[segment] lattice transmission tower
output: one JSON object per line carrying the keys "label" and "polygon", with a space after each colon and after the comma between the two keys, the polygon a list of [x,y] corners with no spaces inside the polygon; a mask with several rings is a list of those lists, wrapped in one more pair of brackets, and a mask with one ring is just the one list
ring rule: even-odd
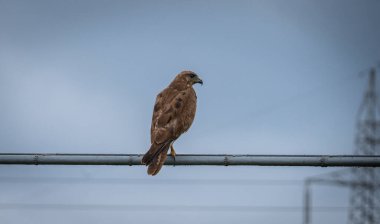
{"label": "lattice transmission tower", "polygon": [[[380,188],[378,187],[380,183],[380,168],[353,168],[352,171],[353,181],[359,183],[365,183],[363,184],[355,184],[351,186],[350,207],[348,221],[349,224],[380,224]],[[360,107],[357,119],[356,147],[355,152],[356,155],[380,155],[379,145],[380,143],[380,133],[378,130],[380,127],[380,115],[379,104],[376,92],[376,73],[375,69],[371,69],[369,76],[368,88],[365,93],[364,98]]]}

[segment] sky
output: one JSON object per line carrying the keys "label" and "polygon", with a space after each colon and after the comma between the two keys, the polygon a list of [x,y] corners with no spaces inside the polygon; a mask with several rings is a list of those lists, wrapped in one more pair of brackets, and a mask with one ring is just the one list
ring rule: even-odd
{"label": "sky", "polygon": [[[380,0],[336,0],[330,1],[274,0],[258,1],[95,1],[0,0],[0,153],[145,153],[149,147],[150,124],[155,97],[181,70],[193,70],[204,80],[204,86],[194,86],[198,97],[197,115],[191,129],[175,142],[177,154],[223,153],[234,154],[352,154],[354,150],[355,120],[367,83],[366,75],[371,67],[380,67]],[[20,166],[1,165],[0,170],[0,219],[9,224],[58,223],[118,223],[128,221],[142,223],[154,222],[179,223],[229,223],[234,220],[243,223],[302,223],[303,181],[306,177],[338,170],[334,168],[277,167],[164,167],[156,178],[147,176],[145,167],[103,166]],[[348,206],[348,189],[326,186],[313,188],[313,206]],[[347,210],[329,211],[315,209],[312,214],[312,223],[346,223]],[[274,209],[278,207],[292,207],[292,209]]]}

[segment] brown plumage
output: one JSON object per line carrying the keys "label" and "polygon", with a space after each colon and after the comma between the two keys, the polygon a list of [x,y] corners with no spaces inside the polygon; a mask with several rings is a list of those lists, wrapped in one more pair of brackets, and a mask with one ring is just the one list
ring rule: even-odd
{"label": "brown plumage", "polygon": [[196,110],[196,103],[197,97],[192,85],[196,83],[204,84],[203,82],[194,72],[188,71],[183,71],[177,75],[167,88],[157,95],[153,113],[151,128],[151,147],[142,159],[142,163],[148,166],[148,170],[147,171],[149,175],[155,175],[159,172],[167,157],[168,148],[171,147],[171,155],[175,156],[174,148],[171,146],[178,137],[189,129],[194,119]]}

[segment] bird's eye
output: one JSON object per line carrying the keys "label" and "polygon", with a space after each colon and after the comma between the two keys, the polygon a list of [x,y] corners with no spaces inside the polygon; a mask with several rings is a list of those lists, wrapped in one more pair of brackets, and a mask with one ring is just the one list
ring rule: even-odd
{"label": "bird's eye", "polygon": [[190,74],[190,78],[193,78],[197,75],[194,74]]}

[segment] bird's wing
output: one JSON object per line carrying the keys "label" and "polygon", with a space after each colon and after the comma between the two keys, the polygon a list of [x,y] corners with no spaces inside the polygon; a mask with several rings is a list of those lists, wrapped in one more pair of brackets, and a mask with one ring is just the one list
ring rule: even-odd
{"label": "bird's wing", "polygon": [[180,136],[183,132],[183,111],[188,101],[189,95],[189,91],[188,89],[181,91],[174,89],[167,89],[157,96],[152,119],[151,134],[151,142],[159,144],[164,142],[168,140],[174,140]]}
{"label": "bird's wing", "polygon": [[157,96],[152,118],[151,135],[151,142],[152,144],[149,150],[144,156],[142,160],[143,163],[149,165],[148,172],[149,174],[154,175],[158,172],[166,159],[166,154],[171,143],[181,135],[189,127],[185,127],[183,122],[185,118],[183,113],[189,100],[190,92],[187,90],[179,91],[175,89],[167,88]]}

